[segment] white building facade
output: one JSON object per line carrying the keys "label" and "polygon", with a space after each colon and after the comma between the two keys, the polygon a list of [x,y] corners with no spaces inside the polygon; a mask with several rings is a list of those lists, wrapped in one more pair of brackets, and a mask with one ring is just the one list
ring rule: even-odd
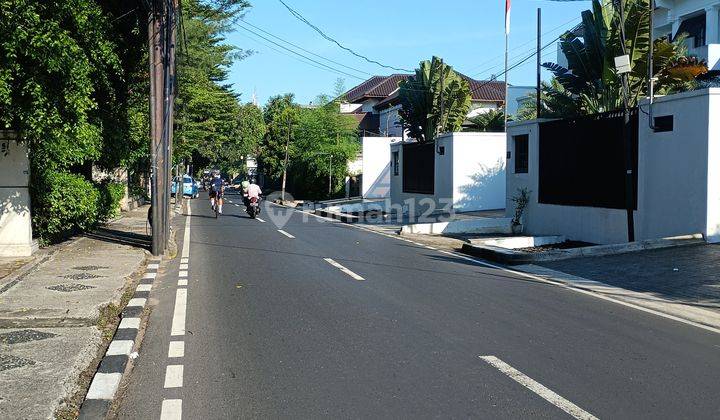
{"label": "white building facade", "polygon": [[653,34],[655,38],[666,36],[673,38],[680,34],[685,33],[689,35],[687,42],[690,54],[706,60],[710,70],[720,70],[720,0],[655,0],[656,9],[654,13],[654,30]]}

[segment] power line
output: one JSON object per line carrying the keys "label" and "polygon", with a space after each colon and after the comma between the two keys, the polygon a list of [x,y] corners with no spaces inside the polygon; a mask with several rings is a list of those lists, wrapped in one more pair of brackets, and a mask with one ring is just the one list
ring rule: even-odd
{"label": "power line", "polygon": [[353,71],[371,76],[373,76],[373,74],[364,71],[356,68],[345,65],[341,63],[325,57],[308,50],[296,44],[279,37],[243,19],[242,18],[243,23],[247,24],[255,29],[283,42],[296,48],[302,51],[324,60],[337,65]]}
{"label": "power line", "polygon": [[325,33],[320,29],[307,20],[304,16],[289,6],[282,0],[278,0],[292,15],[316,31],[324,38],[329,41],[334,43],[342,49],[347,51],[354,55],[367,61],[385,68],[411,73],[412,71],[407,69],[386,65],[362,55],[347,47]]}
{"label": "power line", "polygon": [[238,21],[240,28],[257,36],[272,44],[289,52],[300,57],[317,64],[329,70],[336,72],[341,73],[347,76],[355,78],[361,80],[366,80],[363,78],[346,72],[327,65],[304,55],[286,47],[244,26]]}
{"label": "power line", "polygon": [[[340,76],[348,74],[342,73],[338,70],[336,70],[328,66],[321,66],[313,63],[313,62],[297,57],[286,52],[280,49],[274,47],[268,44],[249,35],[243,35],[241,32],[240,35],[245,36],[250,39],[280,54],[288,57],[298,61],[302,63],[313,67],[321,70],[328,71]],[[361,78],[356,76],[355,76],[351,76],[360,80],[365,80]],[[241,28],[246,30],[246,28]]]}

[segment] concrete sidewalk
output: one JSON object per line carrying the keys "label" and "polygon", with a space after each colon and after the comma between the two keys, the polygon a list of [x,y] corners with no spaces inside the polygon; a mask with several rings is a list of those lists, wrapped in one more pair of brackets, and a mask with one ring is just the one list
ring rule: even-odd
{"label": "concrete sidewalk", "polygon": [[[54,418],[60,409],[60,418],[74,418],[72,400],[82,393],[102,352],[103,347],[114,331],[124,296],[144,269],[148,253],[146,249],[150,239],[145,234],[145,222],[147,211],[146,206],[130,212],[92,233],[40,251],[36,256],[24,261],[0,261],[0,397],[0,418]],[[64,403],[71,403],[67,410],[63,410]]]}

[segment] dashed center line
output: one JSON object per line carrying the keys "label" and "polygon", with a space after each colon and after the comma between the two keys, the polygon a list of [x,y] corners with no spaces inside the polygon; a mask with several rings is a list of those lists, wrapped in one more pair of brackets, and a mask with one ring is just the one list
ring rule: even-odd
{"label": "dashed center line", "polygon": [[489,355],[487,356],[478,356],[484,361],[497,369],[501,372],[530,390],[539,396],[567,413],[576,419],[591,420],[598,420],[595,416],[589,413],[526,375],[494,356]]}
{"label": "dashed center line", "polygon": [[353,272],[337,262],[330,258],[324,258],[325,261],[332,265],[351,277],[356,280],[361,281],[365,280],[363,277]]}
{"label": "dashed center line", "polygon": [[295,238],[294,236],[283,230],[279,229],[278,228],[278,232],[288,237],[289,238]]}
{"label": "dashed center line", "polygon": [[260,218],[256,217],[256,220],[262,223],[266,223],[266,221]]}

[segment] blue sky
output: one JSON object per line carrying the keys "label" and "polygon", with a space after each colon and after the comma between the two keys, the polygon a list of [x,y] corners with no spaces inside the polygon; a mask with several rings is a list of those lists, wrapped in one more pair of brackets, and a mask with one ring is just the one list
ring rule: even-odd
{"label": "blue sky", "polygon": [[[399,68],[415,69],[419,61],[438,55],[457,70],[477,79],[486,79],[503,71],[504,37],[504,0],[316,0],[284,0],[288,4],[329,35],[350,48],[379,62]],[[377,66],[352,55],[323,38],[312,29],[291,15],[278,0],[251,0],[253,6],[245,16],[245,21],[271,34],[295,44],[313,53],[356,69],[350,70],[297,49],[251,27],[246,27],[278,43],[327,65],[355,76],[339,74],[298,61],[298,57],[238,27],[226,40],[239,48],[255,50],[253,55],[235,63],[231,69],[230,81],[244,102],[250,101],[254,89],[261,105],[272,95],[290,92],[295,93],[298,103],[309,103],[320,93],[331,93],[337,77],[343,78],[346,87],[350,88],[373,74],[390,74],[398,71]],[[537,7],[543,8],[543,43],[547,43],[580,21],[580,11],[590,8],[590,1],[558,2],[543,0],[513,0],[510,42],[510,64],[528,56],[535,47]],[[516,85],[535,85],[535,60],[533,56],[528,62],[509,73],[509,83]],[[543,61],[555,61],[556,47],[552,46],[543,52]]]}

